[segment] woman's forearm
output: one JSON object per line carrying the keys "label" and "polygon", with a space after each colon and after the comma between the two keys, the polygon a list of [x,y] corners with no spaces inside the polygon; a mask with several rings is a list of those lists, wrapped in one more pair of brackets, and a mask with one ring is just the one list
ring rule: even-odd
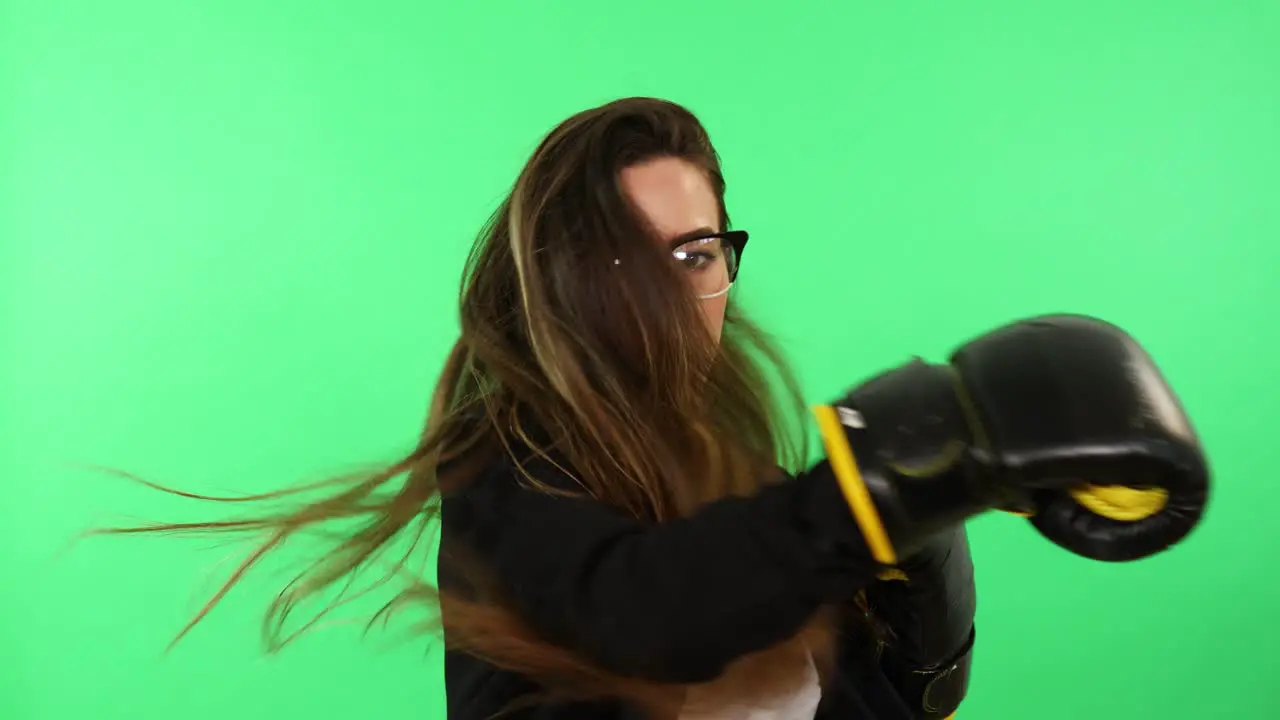
{"label": "woman's forearm", "polygon": [[555,496],[521,487],[510,470],[497,467],[457,495],[444,500],[444,545],[462,547],[499,579],[504,602],[546,640],[574,651],[607,672],[659,682],[698,683],[714,679],[731,661],[794,636],[821,606],[849,596],[872,580],[877,569],[837,487],[826,478],[799,478],[767,487],[752,498],[725,498],[686,518],[650,526],[626,517],[593,500]]}

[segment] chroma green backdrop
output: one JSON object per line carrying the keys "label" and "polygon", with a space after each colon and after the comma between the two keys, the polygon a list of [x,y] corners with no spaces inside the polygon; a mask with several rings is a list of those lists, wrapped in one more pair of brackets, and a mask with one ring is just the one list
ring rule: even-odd
{"label": "chroma green backdrop", "polygon": [[395,456],[414,441],[433,379],[456,327],[453,304],[464,251],[542,133],[571,112],[621,95],[652,94],[687,103],[706,120],[724,156],[736,224],[754,233],[737,295],[784,341],[815,401],[913,353],[939,359],[952,344],[1016,316],[1063,310],[1100,314],[1134,330],[1168,370],[1211,451],[1218,482],[1206,525],[1176,551],[1131,566],[1092,564],[1054,548],[1017,517],[990,516],[972,524],[981,591],[977,669],[962,719],[1278,718],[1277,513],[1275,424],[1280,258],[1280,6],[1272,0],[908,3],[591,2],[318,2],[7,0],[1,22],[3,141],[3,499],[0,516],[0,718],[7,720],[442,718],[439,650],[338,623],[269,660],[258,654],[256,616],[283,578],[273,573],[251,581],[169,656],[162,649],[243,548],[197,541],[97,539],[60,552],[78,530],[121,519],[206,519],[208,511],[69,466],[73,462],[107,463],[197,491],[260,491]]}

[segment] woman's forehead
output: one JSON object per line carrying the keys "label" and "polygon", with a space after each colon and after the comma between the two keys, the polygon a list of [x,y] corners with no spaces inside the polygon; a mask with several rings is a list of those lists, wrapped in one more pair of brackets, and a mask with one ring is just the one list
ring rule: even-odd
{"label": "woman's forehead", "polygon": [[655,230],[661,243],[668,244],[675,240],[719,231],[720,211],[719,202],[705,173],[695,165],[677,158],[659,158],[624,169],[621,174],[622,187],[631,201]]}

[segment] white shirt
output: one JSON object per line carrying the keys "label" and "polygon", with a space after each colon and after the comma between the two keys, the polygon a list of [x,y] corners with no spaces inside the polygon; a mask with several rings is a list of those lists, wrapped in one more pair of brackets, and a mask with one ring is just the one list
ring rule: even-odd
{"label": "white shirt", "polygon": [[[733,706],[710,712],[688,708],[679,715],[679,720],[812,720],[815,716],[821,697],[820,679],[815,666],[810,656],[806,670],[798,679],[793,689],[777,696],[767,703],[745,707]],[[692,705],[697,703],[696,687],[685,705]]]}

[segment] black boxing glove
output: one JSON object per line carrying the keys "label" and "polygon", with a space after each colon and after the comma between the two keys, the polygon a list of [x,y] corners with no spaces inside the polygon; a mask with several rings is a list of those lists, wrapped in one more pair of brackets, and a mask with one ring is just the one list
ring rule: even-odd
{"label": "black boxing glove", "polygon": [[976,590],[972,560],[964,526],[958,525],[929,539],[920,550],[863,592],[863,607],[885,633],[879,644],[877,656],[882,670],[911,708],[914,716],[926,720],[940,720],[953,714],[967,693],[975,638]]}
{"label": "black boxing glove", "polygon": [[840,484],[875,560],[891,566],[923,547],[930,537],[984,511],[1000,508],[1030,515],[1036,528],[1054,542],[1084,557],[1112,561],[1132,560],[1155,554],[1182,540],[1200,520],[1207,498],[1209,470],[1200,444],[1181,405],[1146,352],[1127,333],[1101,320],[1064,314],[1012,323],[962,346],[944,366],[916,360],[864,383],[836,404],[815,409],[828,457],[813,473],[824,467]]}

